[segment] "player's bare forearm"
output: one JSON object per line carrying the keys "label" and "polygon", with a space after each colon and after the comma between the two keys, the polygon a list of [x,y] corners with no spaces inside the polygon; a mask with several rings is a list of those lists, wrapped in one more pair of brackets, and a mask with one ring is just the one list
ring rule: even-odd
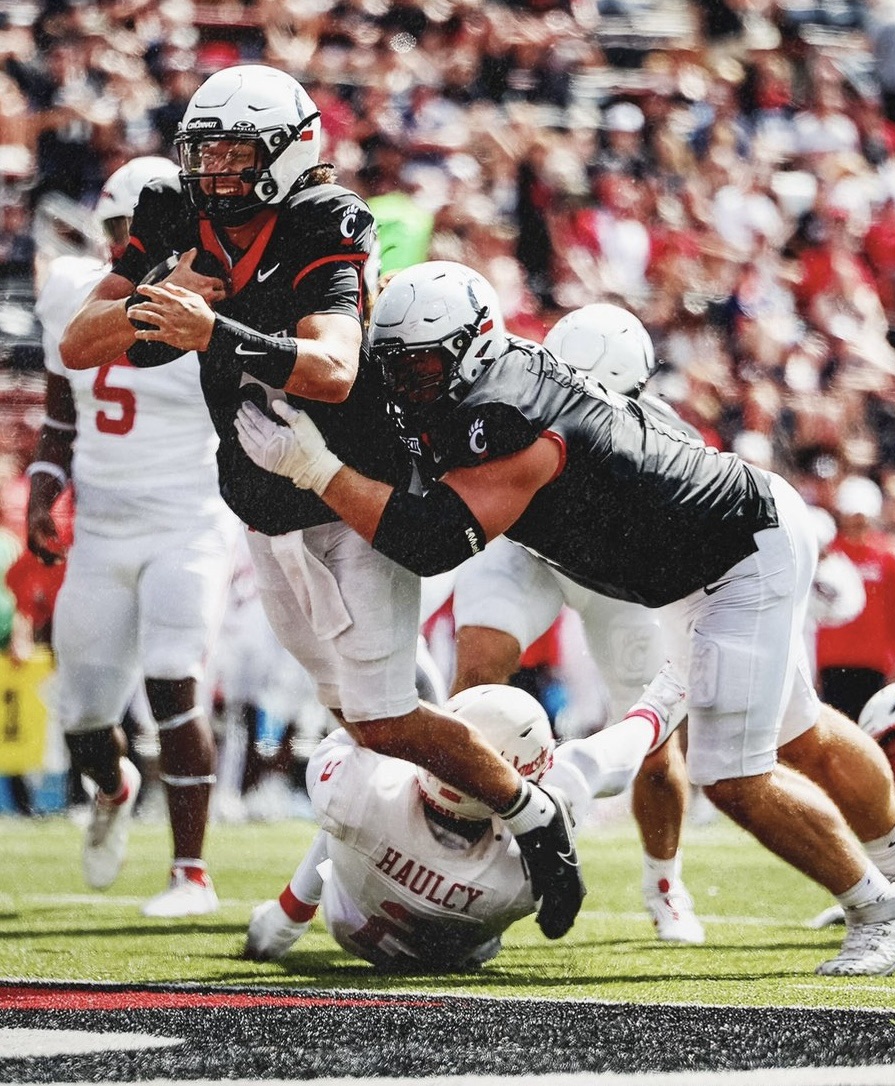
{"label": "player's bare forearm", "polygon": [[[447,533],[457,528],[465,532],[467,515],[472,515],[488,540],[495,538],[513,524],[523,512],[536,492],[554,476],[558,468],[560,454],[555,442],[548,438],[541,438],[526,449],[479,466],[453,469],[441,479],[457,495],[461,505],[453,508],[447,521],[443,519],[443,511],[428,527],[434,534]],[[343,465],[320,496],[334,511],[371,543],[378,530],[383,513],[394,491],[392,487],[372,480]],[[419,521],[412,526],[419,528],[425,522]]]}
{"label": "player's bare forearm", "polygon": [[323,501],[344,521],[366,540],[372,543],[385,507],[394,490],[390,485],[369,478],[344,465],[336,474],[322,495]]}
{"label": "player's bare forearm", "polygon": [[[29,491],[26,515],[27,543],[30,550],[46,564],[51,565],[62,560],[63,552],[52,510],[55,503],[67,485],[72,459],[72,444],[75,434],[74,430],[61,430],[45,424],[41,431],[33,460],[29,470]],[[51,374],[48,380],[58,382],[64,380]]]}
{"label": "player's bare forearm", "polygon": [[78,370],[95,368],[118,359],[135,341],[135,329],[128,319],[125,303],[134,287],[122,277],[111,274],[100,283],[68,324],[59,345],[61,359],[68,369]]}
{"label": "player's bare forearm", "polygon": [[357,367],[353,360],[348,363],[312,340],[303,339],[296,342],[298,348],[294,369],[283,387],[287,393],[307,399],[333,403],[340,403],[347,399],[356,377]]}
{"label": "player's bare forearm", "polygon": [[303,398],[335,403],[343,402],[350,393],[357,375],[362,339],[361,326],[355,318],[341,313],[311,314],[299,321],[296,328],[297,356],[293,371],[283,387],[286,392]]}

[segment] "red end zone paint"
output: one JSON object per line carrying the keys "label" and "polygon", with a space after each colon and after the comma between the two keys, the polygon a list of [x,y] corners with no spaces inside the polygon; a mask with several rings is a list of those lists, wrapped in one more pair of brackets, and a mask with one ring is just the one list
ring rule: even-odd
{"label": "red end zone paint", "polygon": [[374,1007],[387,1006],[421,1008],[441,1007],[443,1003],[432,1000],[388,1000],[360,996],[340,997],[189,991],[161,991],[141,989],[123,990],[108,990],[100,987],[79,989],[1,985],[0,990],[0,1010],[98,1010],[228,1008],[238,1009],[281,1006],[304,1007],[326,1006],[341,1007]]}

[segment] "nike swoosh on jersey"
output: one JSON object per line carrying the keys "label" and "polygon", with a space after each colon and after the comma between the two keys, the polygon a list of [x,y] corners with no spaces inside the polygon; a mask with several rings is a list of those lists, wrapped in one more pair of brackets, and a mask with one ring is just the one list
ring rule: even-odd
{"label": "nike swoosh on jersey", "polygon": [[706,595],[710,595],[715,593],[726,586],[731,583],[728,579],[703,588],[703,590]]}
{"label": "nike swoosh on jersey", "polygon": [[238,344],[235,350],[236,355],[253,356],[262,356],[267,353],[263,351],[256,351],[244,348],[242,344]]}
{"label": "nike swoosh on jersey", "polygon": [[274,273],[279,268],[280,264],[279,263],[264,271],[260,269],[257,271],[256,276],[258,282],[262,283]]}

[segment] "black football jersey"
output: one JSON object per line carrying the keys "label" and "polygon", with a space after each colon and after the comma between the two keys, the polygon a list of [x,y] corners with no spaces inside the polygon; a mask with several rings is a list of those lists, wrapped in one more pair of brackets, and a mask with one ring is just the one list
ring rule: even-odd
{"label": "black football jersey", "polygon": [[[187,205],[176,180],[154,183],[142,191],[133,219],[129,247],[113,270],[136,284],[161,261],[194,247],[215,257],[229,272],[230,295],[215,310],[267,335],[294,337],[296,322],[312,313],[345,312],[362,321],[363,269],[374,240],[374,221],[368,206],[355,194],[334,184],[310,186],[263,213],[267,219],[255,243],[237,260],[232,262],[209,220]],[[220,441],[218,460],[221,493],[232,509],[251,528],[273,535],[339,519],[313,492],[297,489],[289,480],[259,468],[243,453],[233,424],[241,402],[253,393],[267,399],[258,379],[243,372],[234,352],[211,349],[200,354],[203,393]],[[291,405],[306,410],[321,430],[330,448],[345,462],[372,477],[393,484],[405,484],[411,467],[389,410],[380,368],[371,363],[365,335],[358,375],[347,401],[336,405],[289,396]]]}
{"label": "black football jersey", "polygon": [[522,516],[504,534],[527,547],[575,581],[599,593],[656,607],[674,601],[721,578],[734,564],[756,550],[755,533],[778,523],[767,477],[732,454],[718,452],[659,419],[638,402],[585,379],[536,344],[510,336],[508,350],[483,373],[462,402],[454,406],[425,433],[405,436],[410,448],[419,458],[423,477],[431,482],[455,467],[475,465],[526,448],[547,432],[558,436],[565,448],[565,461],[557,477],[538,492]]}

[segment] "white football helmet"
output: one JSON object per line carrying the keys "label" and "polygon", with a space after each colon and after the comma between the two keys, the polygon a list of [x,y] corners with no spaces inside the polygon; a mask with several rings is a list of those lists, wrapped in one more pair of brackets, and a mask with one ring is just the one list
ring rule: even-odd
{"label": "white football helmet", "polygon": [[[476,728],[524,778],[537,783],[552,763],[555,743],[548,717],[539,702],[525,691],[507,685],[489,684],[470,688],[455,695],[445,703],[445,708]],[[479,801],[445,784],[432,774],[418,767],[417,774],[420,789],[426,802],[441,813],[453,818],[475,821],[489,819],[493,812]]]}
{"label": "white football helmet", "polygon": [[592,303],[584,306],[562,317],[545,336],[544,347],[582,373],[591,377],[611,390],[630,396],[637,396],[657,368],[653,345],[647,330],[635,315],[622,307],[606,303]]}
{"label": "white football helmet", "polygon": [[858,718],[858,725],[877,742],[881,743],[895,736],[895,683],[886,686],[880,690],[867,701]]}
{"label": "white football helmet", "polygon": [[385,285],[373,308],[370,325],[370,339],[373,356],[379,360],[400,405],[406,409],[425,407],[447,397],[460,401],[468,388],[506,348],[505,324],[496,292],[483,276],[465,265],[449,261],[429,261],[401,270]]}
{"label": "white football helmet", "polygon": [[122,251],[127,242],[131,220],[142,189],[152,180],[177,177],[179,173],[178,167],[171,160],[158,156],[141,156],[131,160],[114,172],[104,184],[95,207],[95,214],[113,250],[113,255],[119,255],[115,250]]}
{"label": "white football helmet", "polygon": [[834,627],[845,625],[858,617],[866,606],[866,590],[860,573],[855,564],[846,555],[836,552],[831,552],[819,558],[815,571],[809,602],[809,614],[819,626]]}
{"label": "white football helmet", "polygon": [[140,156],[129,161],[114,172],[105,182],[96,204],[95,211],[97,218],[102,221],[119,217],[132,217],[141,191],[146,184],[157,178],[175,178],[179,172],[178,167],[169,159],[159,156]]}
{"label": "white football helmet", "polygon": [[[318,164],[321,144],[320,114],[310,96],[299,83],[284,71],[263,65],[238,65],[213,73],[191,98],[175,137],[181,164],[181,181],[193,205],[223,225],[236,225],[246,221],[263,208],[283,201],[303,174]],[[254,164],[228,165],[226,150],[214,155],[214,145],[225,143],[254,144]],[[215,192],[215,179],[235,177],[253,187],[247,195]]]}

